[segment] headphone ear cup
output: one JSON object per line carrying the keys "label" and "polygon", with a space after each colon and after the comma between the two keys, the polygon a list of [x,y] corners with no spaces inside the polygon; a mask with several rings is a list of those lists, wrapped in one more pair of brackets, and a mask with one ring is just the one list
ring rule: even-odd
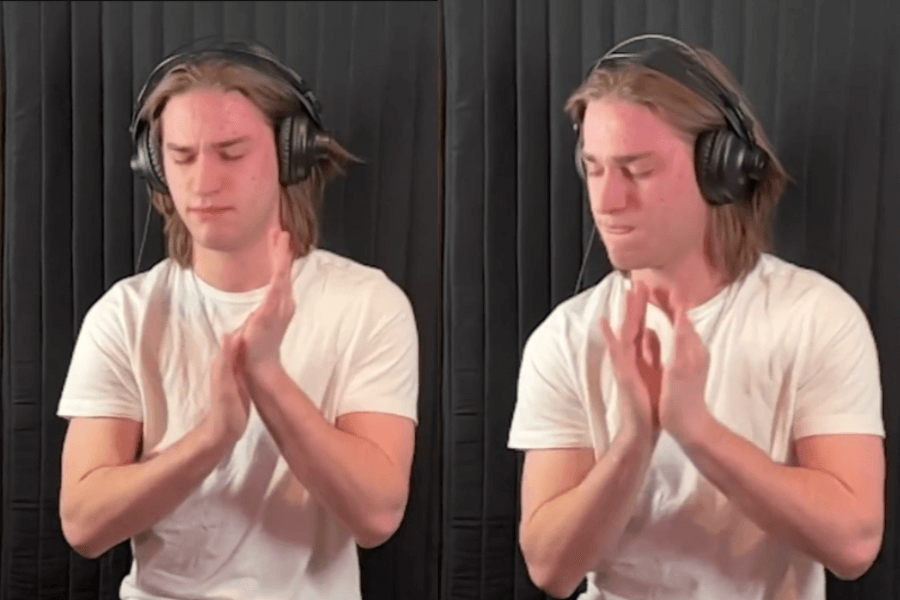
{"label": "headphone ear cup", "polygon": [[167,183],[166,184],[162,158],[159,147],[148,133],[145,137],[149,160],[151,168],[150,170],[153,176],[152,181],[158,191],[169,195]]}
{"label": "headphone ear cup", "polygon": [[278,129],[278,145],[279,175],[280,183],[285,186],[295,183],[292,175],[293,171],[292,167],[293,141],[293,117],[289,116],[281,120]]}
{"label": "headphone ear cup", "polygon": [[583,160],[581,144],[580,143],[576,146],[575,155],[575,164],[576,170],[579,176],[582,180],[586,180],[586,175]]}
{"label": "headphone ear cup", "polygon": [[713,149],[715,135],[715,131],[704,131],[699,134],[695,143],[695,170],[698,183],[701,192],[705,199],[711,204],[716,205],[721,204],[715,194],[716,185],[714,180]]}
{"label": "headphone ear cup", "polygon": [[328,145],[331,138],[328,134],[317,129],[306,113],[297,113],[283,119],[279,125],[278,141],[280,170],[280,178],[282,185],[290,185],[298,183],[308,178],[317,162],[327,156]]}
{"label": "headphone ear cup", "polygon": [[134,142],[134,154],[131,160],[131,167],[134,172],[145,179],[154,191],[165,194],[169,194],[157,145],[153,141],[148,127],[144,127]]}
{"label": "headphone ear cup", "polygon": [[718,129],[700,133],[695,148],[695,162],[698,181],[704,196],[710,204],[719,205],[730,203],[750,203],[756,184],[764,175],[767,164],[767,154],[761,150],[750,146],[726,126]]}
{"label": "headphone ear cup", "polygon": [[727,127],[703,132],[698,136],[695,148],[695,167],[698,181],[701,191],[708,202],[715,206],[747,200],[746,187],[740,181],[746,177],[739,171],[735,169],[732,158],[735,143],[742,143]]}

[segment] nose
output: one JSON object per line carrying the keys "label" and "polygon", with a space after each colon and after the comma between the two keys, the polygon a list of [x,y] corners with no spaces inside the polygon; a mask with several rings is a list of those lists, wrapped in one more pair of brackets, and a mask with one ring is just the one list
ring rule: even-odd
{"label": "nose", "polygon": [[198,197],[205,197],[212,196],[219,192],[222,188],[225,175],[226,175],[223,163],[220,159],[209,152],[202,152],[198,154],[193,167],[191,191]]}
{"label": "nose", "polygon": [[616,169],[606,169],[603,174],[590,177],[588,188],[592,210],[596,215],[614,213],[625,208],[628,201],[628,188],[623,176],[617,173]]}

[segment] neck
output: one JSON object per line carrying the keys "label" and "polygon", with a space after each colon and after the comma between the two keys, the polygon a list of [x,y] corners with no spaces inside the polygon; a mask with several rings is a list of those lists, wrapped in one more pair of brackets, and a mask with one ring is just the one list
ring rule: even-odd
{"label": "neck", "polygon": [[687,310],[700,305],[711,299],[729,284],[725,269],[715,267],[705,256],[695,256],[665,269],[647,269],[631,271],[631,281],[645,283],[649,292],[649,301],[664,311],[669,317],[673,318],[672,297],[678,298]]}
{"label": "neck", "polygon": [[219,251],[194,245],[192,251],[192,266],[197,276],[210,285],[223,291],[232,292],[244,292],[266,286],[271,281],[271,260],[268,246],[264,238],[253,246],[239,251]]}

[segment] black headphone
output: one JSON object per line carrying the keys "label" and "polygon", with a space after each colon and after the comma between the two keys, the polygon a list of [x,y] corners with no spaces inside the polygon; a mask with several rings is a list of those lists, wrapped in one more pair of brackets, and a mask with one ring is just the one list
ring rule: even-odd
{"label": "black headphone", "polygon": [[[695,144],[695,169],[701,191],[708,202],[713,205],[732,203],[749,203],[757,184],[763,177],[769,162],[769,155],[755,142],[753,121],[741,105],[741,100],[728,91],[707,68],[696,51],[684,42],[662,35],[648,34],[634,37],[619,43],[593,64],[587,75],[600,69],[615,68],[625,64],[639,64],[671,77],[710,102],[720,110],[726,121],[726,126],[700,133]],[[576,167],[581,177],[585,178],[581,154],[580,138],[576,154]],[[574,126],[577,133],[581,124],[576,122]]]}
{"label": "black headphone", "polygon": [[160,149],[150,133],[150,122],[141,116],[145,101],[166,74],[176,67],[192,60],[219,57],[254,68],[262,73],[275,77],[289,84],[300,104],[297,111],[276,122],[277,149],[279,164],[279,177],[281,185],[291,185],[307,179],[316,163],[327,155],[327,148],[331,137],[323,127],[320,104],[307,83],[292,70],[278,61],[273,53],[259,44],[233,38],[213,36],[197,40],[175,51],[154,69],[138,95],[130,128],[133,144],[131,167],[136,173],[146,179],[153,190],[169,195],[163,168]]}

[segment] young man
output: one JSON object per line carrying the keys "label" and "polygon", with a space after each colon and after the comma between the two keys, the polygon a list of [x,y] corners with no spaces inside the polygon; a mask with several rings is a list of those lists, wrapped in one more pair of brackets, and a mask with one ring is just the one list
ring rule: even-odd
{"label": "young man", "polygon": [[526,451],[522,485],[521,547],[533,582],[555,597],[568,597],[587,575],[586,599],[825,600],[825,567],[840,578],[857,578],[869,568],[880,547],[883,528],[884,455],[880,381],[875,344],[863,311],[843,289],[820,274],[787,263],[767,252],[769,214],[781,195],[787,178],[760,126],[753,122],[747,100],[719,61],[672,38],[645,36],[624,43],[600,60],[566,106],[580,130],[579,153],[595,223],[615,270],[594,287],[559,305],[534,332],[525,346],[509,445]]}
{"label": "young man", "polygon": [[92,558],[130,538],[135,560],[120,589],[122,599],[225,598],[235,600],[273,598],[360,599],[357,544],[368,548],[385,542],[399,526],[407,501],[418,393],[418,345],[414,317],[406,295],[381,272],[317,248],[315,206],[325,183],[350,156],[322,130],[317,103],[303,82],[260,47],[238,43],[205,41],[159,65],[139,98],[134,129],[136,152],[132,166],[150,181],[154,204],[164,216],[170,256],[147,272],[119,281],[90,309],[81,327],[58,412],[70,420],[62,458],[61,517],[66,538],[79,553]]}

